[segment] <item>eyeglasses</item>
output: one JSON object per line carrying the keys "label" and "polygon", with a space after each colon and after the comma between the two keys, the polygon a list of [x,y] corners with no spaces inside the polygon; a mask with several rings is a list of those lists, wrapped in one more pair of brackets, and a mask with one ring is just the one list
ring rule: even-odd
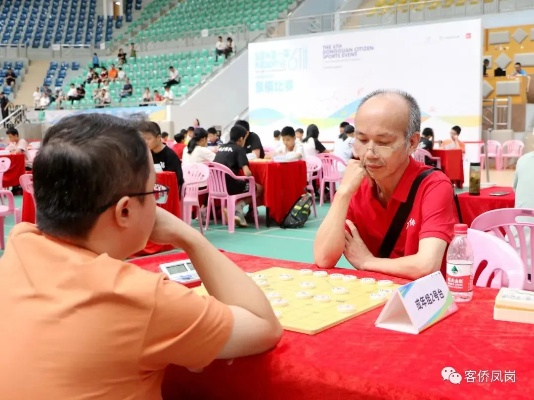
{"label": "eyeglasses", "polygon": [[365,143],[359,139],[355,138],[353,144],[354,148],[357,153],[361,155],[365,153],[370,150],[377,156],[381,158],[386,158],[390,157],[393,153],[406,144],[409,139],[408,137],[401,143],[395,146],[383,146],[374,144],[370,147],[368,147],[367,142],[369,141],[365,141]]}
{"label": "eyeglasses", "polygon": [[[168,199],[169,188],[163,185],[155,183],[154,190],[149,192],[138,193],[134,193],[123,195],[130,197],[137,197],[149,195],[154,195],[157,204],[161,205],[166,203]],[[99,208],[98,212],[103,212],[116,203],[119,200],[115,200]]]}

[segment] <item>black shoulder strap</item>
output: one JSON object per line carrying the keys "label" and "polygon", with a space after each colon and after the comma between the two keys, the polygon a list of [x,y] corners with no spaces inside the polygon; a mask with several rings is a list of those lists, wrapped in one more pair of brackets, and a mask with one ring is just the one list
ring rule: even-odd
{"label": "black shoulder strap", "polygon": [[379,258],[389,258],[392,252],[404,225],[412,208],[417,191],[422,181],[435,170],[433,169],[427,169],[417,176],[412,185],[408,196],[405,202],[401,203],[384,238],[379,251]]}

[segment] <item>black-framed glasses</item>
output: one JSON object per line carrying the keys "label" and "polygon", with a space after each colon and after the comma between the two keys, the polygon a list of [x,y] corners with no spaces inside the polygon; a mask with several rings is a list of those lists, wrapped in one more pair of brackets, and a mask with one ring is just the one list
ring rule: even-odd
{"label": "black-framed glasses", "polygon": [[[131,197],[139,197],[149,195],[154,195],[157,204],[161,205],[166,203],[168,199],[169,188],[163,185],[155,183],[154,190],[149,192],[133,193],[126,194],[120,197],[126,196]],[[99,212],[103,212],[113,205],[119,201],[115,200],[99,208]]]}

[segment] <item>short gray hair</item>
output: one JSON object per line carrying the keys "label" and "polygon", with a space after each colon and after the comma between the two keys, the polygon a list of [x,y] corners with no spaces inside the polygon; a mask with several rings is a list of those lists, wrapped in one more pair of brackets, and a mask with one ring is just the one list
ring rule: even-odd
{"label": "short gray hair", "polygon": [[405,132],[406,139],[409,139],[415,132],[420,132],[421,122],[421,113],[420,108],[415,98],[408,93],[404,91],[398,90],[394,90],[381,89],[373,91],[364,97],[359,105],[357,110],[359,110],[365,102],[374,97],[379,96],[396,95],[402,97],[407,104],[409,108],[409,120],[407,128]]}

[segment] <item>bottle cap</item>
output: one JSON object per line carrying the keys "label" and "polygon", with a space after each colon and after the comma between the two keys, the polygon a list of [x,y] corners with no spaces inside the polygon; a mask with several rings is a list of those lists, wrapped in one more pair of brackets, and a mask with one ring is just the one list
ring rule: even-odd
{"label": "bottle cap", "polygon": [[454,234],[467,234],[468,229],[468,225],[466,224],[455,224],[454,227]]}

